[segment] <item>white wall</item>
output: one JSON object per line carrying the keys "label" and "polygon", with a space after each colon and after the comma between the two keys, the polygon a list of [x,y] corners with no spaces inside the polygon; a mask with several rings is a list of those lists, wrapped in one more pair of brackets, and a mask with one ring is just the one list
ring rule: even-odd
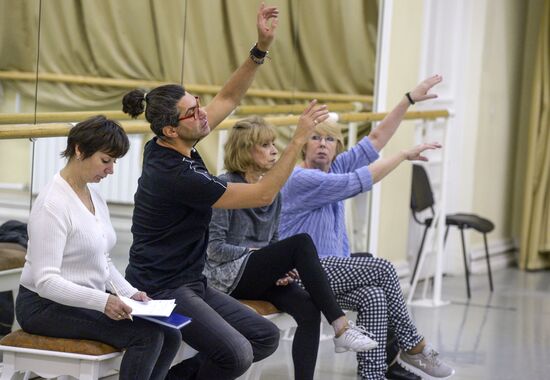
{"label": "white wall", "polygon": [[[391,50],[389,63],[388,110],[408,87],[412,86],[420,78],[437,72],[444,76],[444,83],[435,90],[441,97],[424,108],[449,108],[454,114],[449,127],[452,144],[444,148],[450,156],[448,190],[448,211],[475,212],[490,218],[497,227],[488,239],[493,249],[507,250],[511,239],[510,204],[513,173],[513,160],[517,96],[519,92],[525,6],[513,0],[498,1],[494,0],[439,0],[411,1],[397,0],[393,2]],[[398,262],[405,260],[407,250],[415,253],[421,237],[415,234],[407,248],[410,187],[410,165],[404,165],[383,181],[380,209],[378,254]],[[447,244],[448,270],[452,272],[462,272],[459,240],[456,231]],[[383,154],[410,146],[413,127],[405,123]],[[479,251],[481,241],[479,236],[468,235],[467,244],[473,251]]]}
{"label": "white wall", "polygon": [[[391,34],[388,58],[388,62],[381,62],[382,66],[387,64],[388,78],[385,103],[388,111],[401,99],[405,92],[415,85],[418,77],[423,8],[423,2],[419,0],[412,1],[392,1]],[[381,257],[387,258],[394,262],[405,260],[409,211],[409,193],[406,189],[410,189],[410,165],[402,165],[380,183],[380,217],[378,223],[378,242],[375,253]],[[392,139],[384,149],[382,155],[390,155],[412,145],[414,140],[414,130],[412,122],[404,122]],[[408,25],[405,32],[403,25]]]}

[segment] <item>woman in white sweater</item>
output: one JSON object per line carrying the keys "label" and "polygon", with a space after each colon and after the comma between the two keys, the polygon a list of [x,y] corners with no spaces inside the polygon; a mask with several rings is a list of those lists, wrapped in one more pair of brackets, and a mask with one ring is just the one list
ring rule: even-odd
{"label": "woman in white sweater", "polygon": [[102,116],[96,116],[77,124],[69,133],[66,150],[61,154],[69,160],[65,167],[42,189],[33,206],[28,223],[29,240],[25,266],[22,273],[20,289],[16,304],[16,315],[21,328],[30,333],[55,337],[97,340],[125,350],[120,370],[120,379],[164,379],[178,350],[181,338],[178,330],[166,327],[137,318],[133,322],[130,316],[131,308],[114,295],[117,291],[120,295],[143,301],[148,300],[147,295],[130,285],[112,264],[109,253],[115,244],[116,238],[106,203],[98,192],[88,183],[97,183],[113,172],[114,163],[128,151],[129,141],[124,131],[117,123]]}

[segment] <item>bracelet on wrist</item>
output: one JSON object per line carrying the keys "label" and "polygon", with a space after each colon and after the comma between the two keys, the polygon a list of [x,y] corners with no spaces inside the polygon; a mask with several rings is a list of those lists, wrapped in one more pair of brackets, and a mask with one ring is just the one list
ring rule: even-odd
{"label": "bracelet on wrist", "polygon": [[257,44],[256,44],[251,48],[250,53],[250,57],[253,62],[259,65],[264,63],[266,58],[268,54],[268,51],[264,51],[260,50],[257,46]]}
{"label": "bracelet on wrist", "polygon": [[263,51],[258,48],[257,44],[255,44],[251,49],[249,53],[259,59],[265,58],[267,56],[268,52],[269,51]]}
{"label": "bracelet on wrist", "polygon": [[410,94],[410,92],[407,92],[405,95],[407,98],[410,104],[410,105],[414,105],[415,103]]}
{"label": "bracelet on wrist", "polygon": [[256,64],[260,65],[264,63],[265,62],[265,58],[262,58],[260,59],[251,54],[249,55],[251,56],[249,56],[252,61]]}

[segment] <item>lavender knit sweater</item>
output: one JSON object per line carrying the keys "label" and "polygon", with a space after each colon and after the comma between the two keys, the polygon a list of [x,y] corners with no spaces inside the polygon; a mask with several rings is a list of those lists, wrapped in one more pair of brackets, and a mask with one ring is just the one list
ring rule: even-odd
{"label": "lavender knit sweater", "polygon": [[308,233],[315,243],[320,257],[333,256],[350,257],[350,250],[345,225],[343,200],[350,198],[360,193],[369,191],[372,187],[372,177],[367,166],[380,156],[366,136],[358,144],[348,151],[338,155],[332,164],[328,173],[315,169],[305,169],[301,167],[296,167],[281,192],[283,203],[279,228],[280,238],[284,238],[300,233]]}

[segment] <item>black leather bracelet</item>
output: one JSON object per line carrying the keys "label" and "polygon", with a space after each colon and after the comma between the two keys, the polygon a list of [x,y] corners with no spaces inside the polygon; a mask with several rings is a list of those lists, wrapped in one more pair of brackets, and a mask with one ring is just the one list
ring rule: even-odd
{"label": "black leather bracelet", "polygon": [[257,46],[257,44],[256,44],[251,48],[250,53],[251,55],[259,59],[262,59],[266,57],[268,53],[268,51],[264,51],[260,50]]}
{"label": "black leather bracelet", "polygon": [[407,98],[410,104],[410,105],[414,105],[415,103],[410,95],[410,92],[407,92],[405,95]]}

